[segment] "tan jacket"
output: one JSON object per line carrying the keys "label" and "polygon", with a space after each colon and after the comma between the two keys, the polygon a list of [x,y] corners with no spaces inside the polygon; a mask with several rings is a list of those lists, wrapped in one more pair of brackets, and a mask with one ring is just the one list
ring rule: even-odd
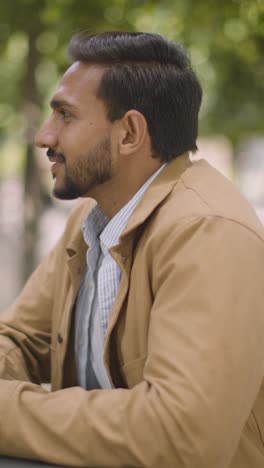
{"label": "tan jacket", "polygon": [[[185,154],[167,166],[152,183],[131,217],[118,246],[110,251],[122,270],[120,289],[111,312],[105,343],[105,365],[115,389],[87,391],[76,386],[73,347],[73,306],[85,266],[85,245],[79,228],[93,201],[83,201],[71,216],[62,239],[31,277],[15,304],[2,316],[0,344],[0,374],[3,379],[0,384],[0,454],[37,459],[56,463],[87,467],[220,468],[264,468],[264,242],[263,229],[249,205],[230,183],[204,161],[192,164]],[[53,391],[49,393],[37,384],[51,378]]]}

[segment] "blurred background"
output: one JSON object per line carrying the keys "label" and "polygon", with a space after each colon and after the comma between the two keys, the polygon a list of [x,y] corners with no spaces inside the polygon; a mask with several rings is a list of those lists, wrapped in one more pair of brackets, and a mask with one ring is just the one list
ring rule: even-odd
{"label": "blurred background", "polygon": [[108,30],[123,30],[157,32],[185,46],[189,51],[192,63],[203,86],[204,94],[200,123],[199,151],[195,158],[204,157],[233,181],[251,202],[260,217],[264,222],[264,10],[264,0],[151,0],[9,0],[0,2],[0,259],[0,308],[7,306],[14,298],[35,266],[55,242],[62,232],[67,214],[74,202],[59,202],[51,197],[52,180],[45,151],[36,151],[33,142],[36,130],[49,111],[48,102],[60,76],[68,66],[66,46],[73,33],[85,29],[96,32]]}

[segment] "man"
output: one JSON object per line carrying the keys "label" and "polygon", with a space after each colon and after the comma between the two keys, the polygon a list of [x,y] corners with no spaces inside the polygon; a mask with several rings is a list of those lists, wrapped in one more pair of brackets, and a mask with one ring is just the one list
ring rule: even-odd
{"label": "man", "polygon": [[[74,37],[69,48],[73,63],[64,76],[51,101],[52,114],[36,135],[36,145],[46,148],[52,167],[55,196],[64,199],[84,197],[71,215],[62,238],[29,280],[17,301],[1,318],[0,453],[68,465],[91,467],[95,466],[177,468],[264,468],[264,390],[263,386],[264,356],[263,274],[264,256],[263,230],[252,209],[230,182],[203,161],[191,164],[188,152],[195,151],[201,90],[183,49],[155,34],[135,33],[105,33]],[[52,392],[48,391],[38,384],[51,380]]]}

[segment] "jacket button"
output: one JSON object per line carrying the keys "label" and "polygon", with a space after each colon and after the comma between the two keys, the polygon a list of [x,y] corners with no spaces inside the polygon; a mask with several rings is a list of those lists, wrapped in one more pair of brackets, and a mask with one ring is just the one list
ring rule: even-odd
{"label": "jacket button", "polygon": [[58,332],[57,339],[58,343],[62,344],[63,342],[63,338],[61,334],[59,333]]}

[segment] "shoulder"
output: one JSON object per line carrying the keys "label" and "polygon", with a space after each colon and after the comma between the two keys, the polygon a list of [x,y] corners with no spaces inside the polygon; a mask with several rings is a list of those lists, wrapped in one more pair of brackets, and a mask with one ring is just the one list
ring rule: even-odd
{"label": "shoulder", "polygon": [[156,212],[157,222],[158,227],[167,226],[169,231],[183,225],[188,225],[202,221],[212,223],[216,222],[218,226],[225,224],[236,224],[242,229],[249,230],[264,241],[264,229],[253,208],[233,183],[206,162],[203,160],[191,165],[180,177],[174,188]]}

